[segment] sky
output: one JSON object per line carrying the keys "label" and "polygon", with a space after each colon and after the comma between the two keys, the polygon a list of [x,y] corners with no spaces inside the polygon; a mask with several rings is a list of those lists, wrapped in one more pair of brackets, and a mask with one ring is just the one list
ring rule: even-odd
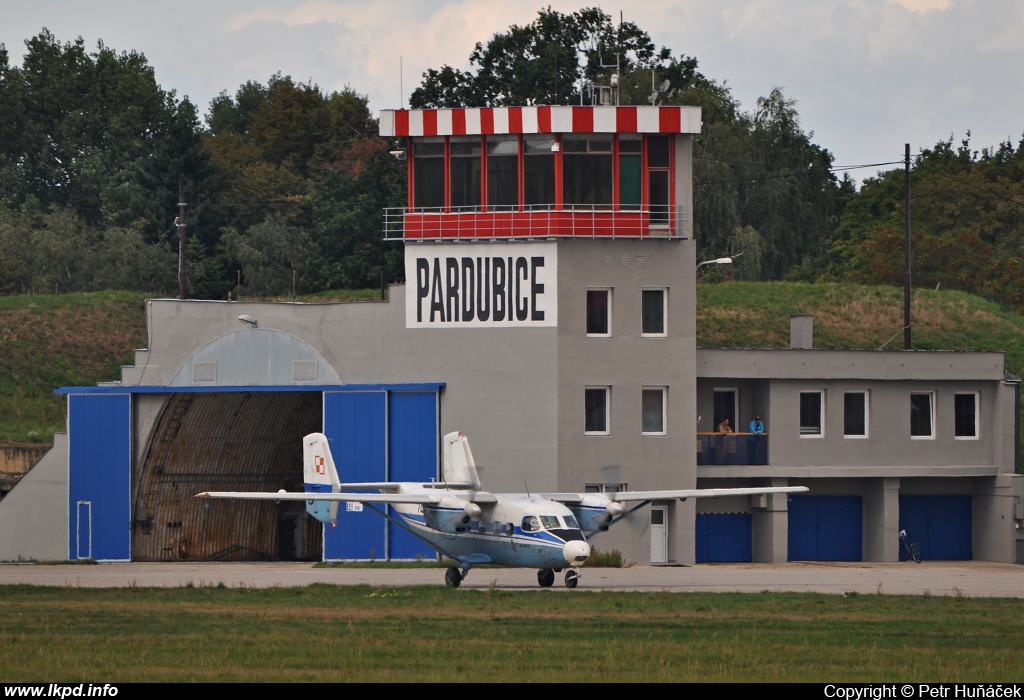
{"label": "sky", "polygon": [[[755,109],[757,99],[777,87],[796,102],[803,129],[835,156],[835,165],[856,165],[901,160],[906,142],[914,152],[951,138],[956,146],[969,134],[975,151],[1009,141],[1018,146],[1024,133],[1024,3],[1020,0],[635,0],[631,4],[599,5],[614,18],[623,15],[649,33],[656,44],[698,59],[702,74],[728,86],[746,111]],[[7,46],[12,64],[20,64],[25,40],[47,28],[63,43],[81,37],[92,50],[100,39],[111,49],[145,53],[162,88],[190,98],[204,115],[213,96],[252,80],[264,83],[277,71],[330,92],[348,87],[368,96],[372,110],[402,107],[426,69],[446,64],[465,70],[473,47],[513,24],[529,24],[543,6],[567,13],[595,3],[544,0],[536,4],[489,0],[146,0],[0,0],[0,42]],[[851,171],[858,180],[876,173],[877,168]]]}

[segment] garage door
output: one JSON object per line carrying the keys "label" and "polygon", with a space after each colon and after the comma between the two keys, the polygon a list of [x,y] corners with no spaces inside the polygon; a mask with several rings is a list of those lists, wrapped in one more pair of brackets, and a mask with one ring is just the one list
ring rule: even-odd
{"label": "garage door", "polygon": [[906,530],[913,541],[919,542],[923,559],[936,560],[972,560],[972,497],[968,495],[900,495],[899,500],[900,513],[899,517],[900,529]]}
{"label": "garage door", "polygon": [[696,514],[695,556],[697,563],[724,562],[752,562],[752,516],[748,513],[717,513],[713,514]]}
{"label": "garage door", "polygon": [[[324,391],[324,428],[342,482],[420,481],[428,482],[437,478],[438,435],[437,408],[437,391]],[[386,506],[361,507],[357,504],[341,504],[336,526],[324,529],[324,560],[368,560],[429,558],[437,555],[418,539],[385,519],[372,509]]]}
{"label": "garage door", "polygon": [[788,539],[788,560],[793,561],[862,561],[862,498],[858,496],[802,496],[789,496]]}

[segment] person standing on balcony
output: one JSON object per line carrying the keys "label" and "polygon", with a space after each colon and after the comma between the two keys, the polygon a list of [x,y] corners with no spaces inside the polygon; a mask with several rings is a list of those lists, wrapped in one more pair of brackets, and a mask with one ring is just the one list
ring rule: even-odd
{"label": "person standing on balcony", "polygon": [[733,431],[728,418],[725,418],[718,426],[718,433],[732,433]]}
{"label": "person standing on balcony", "polygon": [[765,432],[765,428],[760,416],[756,416],[750,421],[749,428],[749,433],[747,436],[747,463],[752,464],[767,464],[765,451],[761,445],[762,441],[760,438]]}

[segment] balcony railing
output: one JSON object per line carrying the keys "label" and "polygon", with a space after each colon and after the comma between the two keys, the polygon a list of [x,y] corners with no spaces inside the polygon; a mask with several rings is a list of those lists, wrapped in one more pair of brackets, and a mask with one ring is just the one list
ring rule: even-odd
{"label": "balcony railing", "polygon": [[768,465],[768,435],[748,433],[697,433],[697,465]]}
{"label": "balcony railing", "polygon": [[436,208],[385,208],[385,238],[390,240],[491,239],[564,237],[614,238],[621,237],[687,238],[691,229],[690,210],[677,206],[665,206],[630,209],[614,209],[609,205],[562,205],[559,209],[552,205],[531,205],[527,206],[487,206]]}

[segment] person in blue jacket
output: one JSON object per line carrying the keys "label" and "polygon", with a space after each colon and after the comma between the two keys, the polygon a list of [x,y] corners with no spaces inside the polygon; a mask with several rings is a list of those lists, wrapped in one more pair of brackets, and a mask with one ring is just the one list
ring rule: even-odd
{"label": "person in blue jacket", "polygon": [[760,416],[756,416],[749,424],[749,434],[747,435],[748,463],[753,464],[767,464],[767,457],[766,452],[759,437],[765,433],[765,428]]}

